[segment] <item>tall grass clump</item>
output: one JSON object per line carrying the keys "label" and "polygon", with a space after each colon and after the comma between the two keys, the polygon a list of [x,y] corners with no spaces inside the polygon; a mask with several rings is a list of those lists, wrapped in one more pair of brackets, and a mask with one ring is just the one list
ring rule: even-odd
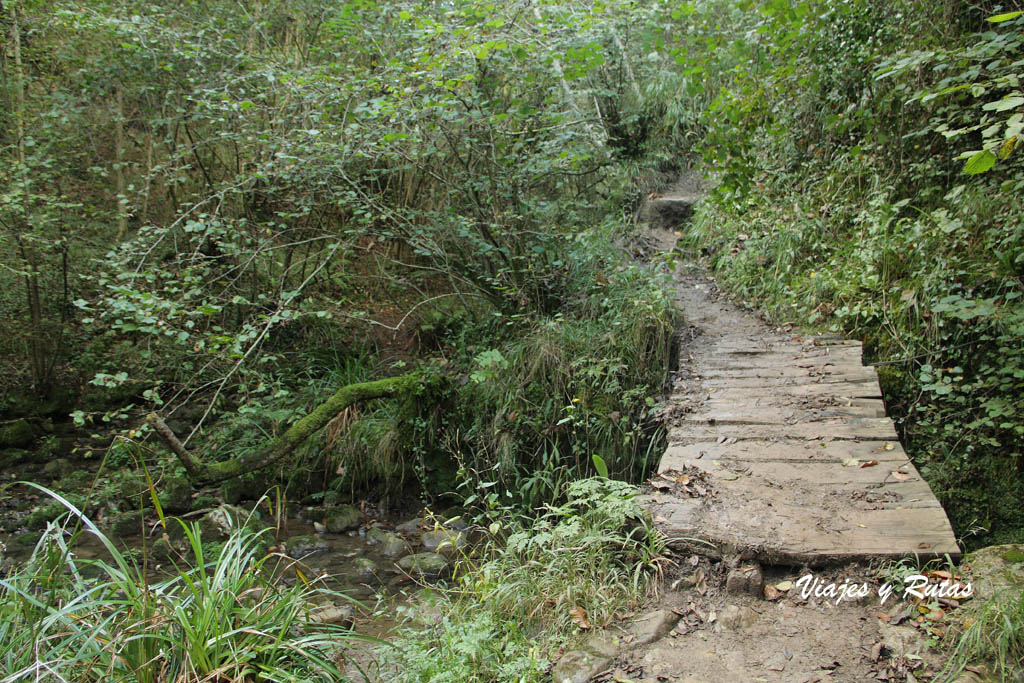
{"label": "tall grass clump", "polygon": [[396,681],[544,681],[552,652],[588,628],[600,628],[650,594],[659,575],[663,542],[636,500],[637,488],[623,482],[598,477],[569,483],[564,504],[550,506],[534,523],[519,523],[501,531],[507,534],[503,547],[493,547],[490,556],[481,561],[465,561],[449,589],[441,590],[428,618],[408,623],[383,667]]}
{"label": "tall grass clump", "polygon": [[[234,529],[215,557],[206,557],[198,527],[182,525],[195,559],[193,568],[182,568],[169,578],[152,581],[146,566],[124,552],[75,507],[56,494],[50,493],[70,511],[62,521],[50,525],[28,561],[0,581],[0,680],[119,681],[138,683],[228,680],[307,681],[337,681],[341,675],[339,664],[346,641],[354,637],[350,629],[315,621],[316,601],[346,599],[341,595],[301,581],[287,588],[275,580],[276,564],[264,551],[263,532],[244,527]],[[106,549],[109,559],[83,560],[75,557],[73,543],[80,532],[94,536]]]}
{"label": "tall grass clump", "polygon": [[1017,681],[1024,670],[1024,594],[997,596],[988,600],[968,621],[956,641],[956,645],[939,679],[943,681],[956,681],[968,664],[984,663],[991,668],[991,673],[1001,681]]}

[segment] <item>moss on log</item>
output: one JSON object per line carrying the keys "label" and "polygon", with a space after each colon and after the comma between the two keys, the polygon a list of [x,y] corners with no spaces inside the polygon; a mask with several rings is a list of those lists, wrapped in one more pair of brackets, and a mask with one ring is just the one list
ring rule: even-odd
{"label": "moss on log", "polygon": [[291,453],[309,437],[327,425],[334,417],[348,406],[363,401],[397,396],[414,390],[421,385],[420,372],[412,372],[400,376],[368,382],[350,384],[342,387],[309,414],[293,423],[287,430],[259,451],[226,461],[214,463],[202,463],[189,452],[157,414],[151,413],[147,418],[182,463],[190,479],[195,483],[214,483],[266,468]]}

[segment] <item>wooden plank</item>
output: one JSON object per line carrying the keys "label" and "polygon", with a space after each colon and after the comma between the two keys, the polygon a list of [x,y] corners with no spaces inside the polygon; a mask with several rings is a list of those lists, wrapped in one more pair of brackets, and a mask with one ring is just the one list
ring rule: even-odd
{"label": "wooden plank", "polygon": [[705,368],[698,376],[702,379],[740,378],[744,379],[757,378],[780,379],[801,379],[805,378],[839,380],[849,382],[866,382],[877,381],[877,375],[873,369],[861,367],[857,368],[829,365],[819,366],[812,368],[804,368],[791,365],[790,366],[749,368],[745,367],[721,367],[713,366]]}
{"label": "wooden plank", "polygon": [[913,553],[923,560],[948,555],[955,559],[961,553],[949,529],[949,523],[941,507],[863,510],[837,512],[791,505],[780,495],[771,500],[762,496],[754,498],[750,504],[740,505],[734,497],[720,495],[711,500],[671,497],[652,493],[647,503],[658,526],[668,538],[670,545],[722,556],[733,555],[770,564],[805,565],[815,567],[844,562],[901,558]]}
{"label": "wooden plank", "polygon": [[730,459],[745,461],[816,462],[840,465],[844,462],[854,458],[864,462],[874,460],[893,469],[910,462],[900,443],[895,441],[801,440],[748,440],[731,443],[708,440],[670,446],[663,455],[659,471],[670,469],[679,469],[694,460],[709,459],[717,460]]}
{"label": "wooden plank", "polygon": [[819,439],[823,438],[873,440],[896,440],[897,436],[893,423],[887,418],[839,418],[810,422],[800,422],[793,424],[758,424],[712,425],[696,423],[686,423],[673,427],[669,433],[670,444],[683,440],[705,440],[716,439],[720,436],[739,439]]}
{"label": "wooden plank", "polygon": [[795,421],[816,421],[837,418],[874,418],[885,417],[884,405],[869,405],[829,406],[815,407],[811,405],[801,405],[796,403],[777,405],[759,405],[754,401],[739,402],[725,401],[706,401],[692,413],[685,414],[681,419],[685,422],[693,422],[713,424],[786,424]]}
{"label": "wooden plank", "polygon": [[887,460],[847,458],[863,464],[875,462],[873,466],[848,465],[837,459],[763,458],[734,457],[728,450],[722,454],[697,457],[690,453],[669,450],[659,468],[659,474],[674,477],[680,472],[685,477],[697,472],[707,476],[701,479],[716,489],[725,488],[734,496],[741,497],[762,495],[761,489],[765,487],[779,491],[821,499],[823,507],[862,509],[940,507],[938,503],[912,464],[905,460],[891,457]]}
{"label": "wooden plank", "polygon": [[810,383],[739,387],[717,386],[704,387],[709,398],[774,397],[782,399],[789,397],[814,398],[824,398],[840,402],[861,399],[881,399],[881,392],[877,384],[861,383]]}

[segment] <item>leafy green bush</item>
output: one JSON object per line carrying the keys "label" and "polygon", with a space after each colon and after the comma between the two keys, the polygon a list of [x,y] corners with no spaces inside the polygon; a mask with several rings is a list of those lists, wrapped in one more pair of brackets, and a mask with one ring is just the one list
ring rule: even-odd
{"label": "leafy green bush", "polygon": [[532,524],[492,530],[508,533],[504,547],[491,546],[490,557],[482,561],[467,559],[460,565],[455,582],[447,589],[439,589],[438,599],[428,613],[441,613],[431,626],[411,622],[390,649],[383,669],[400,681],[545,681],[549,655],[578,632],[581,621],[596,628],[610,623],[616,613],[621,613],[647,596],[659,574],[663,542],[636,500],[637,488],[623,482],[601,478],[581,479],[568,485],[564,504],[552,506]]}

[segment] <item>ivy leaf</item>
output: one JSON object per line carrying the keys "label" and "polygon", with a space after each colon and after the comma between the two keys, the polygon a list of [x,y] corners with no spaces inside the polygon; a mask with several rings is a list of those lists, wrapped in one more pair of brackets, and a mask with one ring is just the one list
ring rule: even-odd
{"label": "ivy leaf", "polygon": [[973,154],[964,165],[963,172],[968,175],[977,175],[986,172],[992,168],[996,161],[996,156],[990,150],[983,150]]}

